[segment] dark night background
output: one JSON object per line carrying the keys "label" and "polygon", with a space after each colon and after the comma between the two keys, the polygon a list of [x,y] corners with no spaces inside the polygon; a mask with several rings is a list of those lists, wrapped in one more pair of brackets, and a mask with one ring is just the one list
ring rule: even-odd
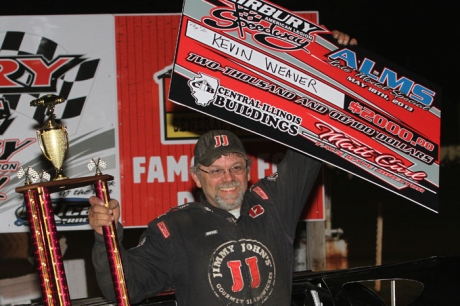
{"label": "dark night background", "polygon": [[[456,74],[460,68],[459,48],[460,44],[459,26],[460,2],[452,1],[376,0],[326,0],[322,1],[278,0],[273,2],[291,10],[319,10],[321,23],[332,29],[338,29],[358,39],[360,46],[409,70],[442,87],[442,128],[441,143],[443,147],[460,147],[460,109],[456,91],[460,89],[457,83],[460,79]],[[440,200],[440,212],[437,214],[372,184],[338,169],[328,167],[332,200],[332,227],[344,229],[344,238],[348,241],[350,267],[375,264],[376,222],[379,206],[383,213],[383,263],[401,262],[438,255],[460,255],[460,246],[457,235],[460,230],[459,186],[460,151],[456,159],[443,162],[441,169]],[[81,14],[181,12],[182,1],[174,0],[86,1],[32,1],[16,0],[0,7],[0,15]],[[93,240],[91,231],[67,233],[70,255],[76,258],[87,257]],[[136,239],[140,229],[127,230],[125,240]],[[88,241],[89,248],[81,248],[79,241]],[[71,245],[76,240],[77,246]]]}

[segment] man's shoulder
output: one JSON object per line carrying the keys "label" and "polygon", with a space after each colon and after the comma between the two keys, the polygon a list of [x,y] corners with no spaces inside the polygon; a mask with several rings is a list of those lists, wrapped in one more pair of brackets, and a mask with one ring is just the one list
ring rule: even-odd
{"label": "man's shoulder", "polygon": [[199,215],[203,213],[204,209],[202,204],[195,202],[191,202],[169,209],[169,211],[159,216],[153,220],[149,223],[149,227],[155,231],[159,231],[165,239],[169,240],[168,238],[175,236],[173,233],[179,233],[183,231],[180,229],[188,228],[192,223],[194,219],[198,219],[201,217]]}
{"label": "man's shoulder", "polygon": [[191,202],[170,208],[167,212],[157,217],[154,221],[157,220],[173,220],[179,218],[181,218],[187,215],[201,213],[204,209],[202,204],[197,202]]}

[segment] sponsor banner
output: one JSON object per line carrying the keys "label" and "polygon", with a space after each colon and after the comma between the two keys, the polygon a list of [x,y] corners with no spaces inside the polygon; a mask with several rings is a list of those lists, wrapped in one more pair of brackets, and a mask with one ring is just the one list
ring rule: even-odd
{"label": "sponsor banner", "polygon": [[[40,128],[47,118],[45,107],[31,107],[29,102],[46,94],[60,95],[67,101],[55,107],[56,120],[67,127],[70,149],[63,168],[64,174],[72,178],[95,175],[86,167],[93,157],[96,161],[99,157],[107,163],[107,167],[101,170],[106,174],[113,175],[116,179],[109,183],[111,197],[119,198],[119,175],[117,155],[117,110],[114,29],[114,20],[112,15],[64,16],[24,16],[0,17],[0,221],[0,232],[14,232],[29,231],[22,194],[15,193],[16,188],[24,185],[24,179],[19,179],[16,174],[22,168],[30,167],[39,173],[43,170],[54,175],[53,165],[42,155],[36,136],[36,129]],[[55,193],[51,195],[58,230],[90,229],[87,223],[88,207],[87,198],[94,193],[91,186]]]}
{"label": "sponsor banner", "polygon": [[238,127],[299,150],[352,173],[410,200],[437,213],[439,202],[440,110],[441,91],[437,86],[390,62],[357,46],[342,46],[335,43],[329,30],[297,13],[293,13],[267,1],[223,0],[217,1],[185,0],[169,94],[169,100]]}
{"label": "sponsor banner", "polygon": [[[189,167],[193,165],[193,148],[199,135],[211,129],[222,128],[231,130],[240,135],[253,162],[250,177],[255,181],[275,172],[277,162],[282,158],[285,149],[280,145],[275,145],[260,137],[256,139],[249,133],[234,126],[190,109],[176,104],[168,100],[173,62],[181,14],[162,15],[116,16],[115,21],[117,63],[119,114],[118,112],[119,127],[120,178],[122,188],[121,201],[123,225],[128,226],[145,226],[149,221],[173,207],[192,201],[198,200],[199,193],[188,172]],[[324,208],[317,200],[306,207],[312,207],[311,212],[306,211],[307,220],[324,220]]]}
{"label": "sponsor banner", "polygon": [[[111,198],[120,199],[122,210],[122,223],[127,227],[144,227],[151,220],[173,207],[198,199],[198,193],[188,171],[192,163],[194,145],[199,135],[213,128],[228,128],[241,136],[253,161],[251,176],[255,181],[276,171],[276,164],[282,158],[285,149],[262,138],[255,139],[252,134],[224,122],[173,103],[168,100],[172,68],[181,14],[151,14],[147,15],[88,15],[0,17],[0,133],[0,232],[20,232],[29,230],[22,195],[15,192],[15,188],[23,186],[25,182],[16,176],[18,169],[30,167],[39,172],[43,169],[52,173],[52,165],[44,157],[37,142],[35,130],[41,127],[45,118],[45,110],[29,106],[31,101],[45,94],[62,95],[67,101],[55,107],[56,119],[68,128],[70,149],[64,164],[64,174],[72,178],[94,175],[86,168],[91,159],[102,158],[108,166],[101,172],[114,176],[115,180],[109,183]],[[88,197],[95,193],[89,186],[51,194],[58,231],[87,229]],[[306,220],[325,220],[321,194],[309,201],[305,215]]]}

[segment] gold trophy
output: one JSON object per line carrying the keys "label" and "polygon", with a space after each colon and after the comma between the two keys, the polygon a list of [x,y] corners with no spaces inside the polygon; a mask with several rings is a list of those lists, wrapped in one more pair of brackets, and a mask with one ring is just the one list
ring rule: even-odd
{"label": "gold trophy", "polygon": [[[54,108],[56,104],[64,103],[64,99],[58,96],[49,94],[30,102],[30,106],[41,106],[46,107],[49,118],[40,129],[36,131],[38,140],[42,153],[52,163],[56,170],[56,176],[53,181],[49,181],[50,175],[43,171],[41,176],[36,171],[29,167],[25,170],[21,168],[18,172],[18,178],[25,176],[25,186],[15,188],[17,193],[22,193],[24,197],[32,241],[35,259],[37,263],[44,306],[72,306],[57,233],[57,228],[50,194],[93,184],[96,194],[104,201],[107,207],[110,200],[109,190],[107,181],[113,180],[113,176],[102,174],[100,167],[105,169],[106,163],[98,158],[97,164],[93,159],[88,166],[90,170],[96,167],[96,176],[84,177],[70,179],[62,174],[62,165],[69,148],[67,131],[65,127],[55,122]],[[103,231],[112,278],[118,306],[129,306],[129,299],[121,259],[116,232],[116,221],[113,221],[110,226],[103,227]]]}
{"label": "gold trophy", "polygon": [[65,100],[61,97],[49,94],[30,102],[30,106],[43,106],[47,108],[47,112],[46,114],[49,118],[40,129],[36,131],[40,148],[45,157],[52,163],[56,171],[55,181],[58,180],[68,179],[69,178],[62,173],[62,168],[63,162],[68,152],[69,145],[68,142],[68,135],[66,127],[60,124],[55,122],[54,106],[57,104],[63,103]]}

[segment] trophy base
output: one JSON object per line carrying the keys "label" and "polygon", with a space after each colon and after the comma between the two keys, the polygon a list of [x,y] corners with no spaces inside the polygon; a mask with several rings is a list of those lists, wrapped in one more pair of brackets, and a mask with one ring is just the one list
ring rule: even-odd
{"label": "trophy base", "polygon": [[40,187],[44,187],[48,188],[49,193],[57,192],[69,189],[77,188],[91,184],[100,181],[109,181],[114,179],[113,176],[104,174],[102,175],[97,175],[89,177],[83,177],[71,179],[64,179],[57,181],[56,180],[26,185],[19,187],[15,188],[16,193],[23,193]]}
{"label": "trophy base", "polygon": [[[68,289],[64,266],[57,233],[57,229],[50,194],[55,192],[59,192],[64,190],[82,187],[91,184],[93,184],[97,192],[99,186],[103,184],[106,186],[108,180],[113,180],[113,176],[109,175],[95,175],[95,176],[70,179],[64,179],[25,185],[15,189],[17,193],[23,193],[27,212],[34,253],[37,264],[40,281],[40,284],[49,284],[49,286],[41,285],[42,293],[42,297],[45,305],[72,306]],[[114,235],[114,239],[116,239],[116,235],[113,230],[109,233]],[[102,192],[109,192],[107,187]]]}
{"label": "trophy base", "polygon": [[57,175],[53,180],[53,181],[57,181],[69,179],[70,178],[66,176],[60,173],[60,174]]}

